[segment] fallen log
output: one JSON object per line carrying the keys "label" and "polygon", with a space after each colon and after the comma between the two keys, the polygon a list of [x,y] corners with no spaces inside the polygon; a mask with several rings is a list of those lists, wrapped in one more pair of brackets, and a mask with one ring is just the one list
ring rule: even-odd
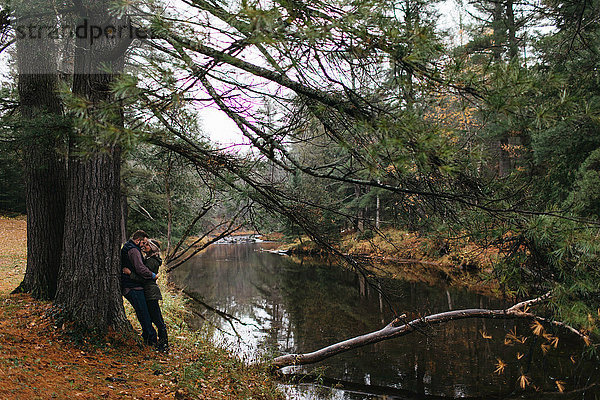
{"label": "fallen log", "polygon": [[527,319],[534,320],[564,328],[576,334],[589,344],[589,339],[586,335],[563,323],[545,319],[527,311],[530,306],[549,299],[551,295],[548,293],[535,299],[524,301],[506,309],[495,310],[487,309],[472,309],[454,310],[431,315],[409,321],[405,320],[402,316],[395,319],[380,330],[372,332],[336,343],[310,353],[298,354],[289,354],[277,357],[270,362],[271,367],[277,369],[288,366],[310,364],[318,362],[344,352],[386,340],[403,336],[418,331],[422,331],[431,326],[457,320],[472,318],[503,319]]}

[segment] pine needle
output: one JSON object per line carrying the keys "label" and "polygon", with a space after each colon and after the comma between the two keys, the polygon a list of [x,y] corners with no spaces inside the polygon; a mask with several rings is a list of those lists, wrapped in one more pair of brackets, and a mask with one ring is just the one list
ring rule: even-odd
{"label": "pine needle", "polygon": [[545,339],[549,341],[551,345],[555,348],[557,348],[559,340],[559,338],[555,336],[553,336],[549,334],[545,334],[544,337]]}
{"label": "pine needle", "polygon": [[512,341],[517,339],[516,327],[513,327],[505,336],[504,344],[512,344]]}
{"label": "pine needle", "polygon": [[526,342],[527,338],[523,336],[519,336],[517,333],[516,327],[514,327],[506,334],[505,339],[505,344],[512,344],[513,341],[524,344]]}
{"label": "pine needle", "polygon": [[585,341],[586,346],[590,346],[591,345],[591,341],[589,337],[589,335],[588,337],[587,335],[583,337],[584,343]]}
{"label": "pine needle", "polygon": [[527,337],[521,336],[520,336],[516,339],[519,343],[523,344],[527,341]]}
{"label": "pine needle", "polygon": [[542,324],[538,321],[537,320],[532,323],[531,328],[534,335],[541,336],[544,332],[544,328]]}
{"label": "pine needle", "polygon": [[551,346],[547,344],[542,344],[541,347],[542,351],[544,354],[548,353],[549,350]]}
{"label": "pine needle", "polygon": [[525,375],[521,375],[518,380],[519,384],[519,387],[520,385],[521,389],[525,389],[528,384],[529,386],[530,382],[529,378]]}
{"label": "pine needle", "polygon": [[504,373],[504,370],[507,365],[507,364],[502,361],[502,360],[498,358],[497,361],[496,366],[496,370],[493,372],[499,375]]}
{"label": "pine needle", "polygon": [[493,339],[491,338],[493,337],[485,332],[486,331],[480,330],[480,332],[483,338],[486,339]]}

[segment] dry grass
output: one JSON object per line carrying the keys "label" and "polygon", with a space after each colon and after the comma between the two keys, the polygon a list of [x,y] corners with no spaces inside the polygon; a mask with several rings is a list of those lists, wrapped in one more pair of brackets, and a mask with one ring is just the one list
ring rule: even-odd
{"label": "dry grass", "polygon": [[[343,235],[337,248],[343,253],[360,256],[369,259],[374,263],[374,267],[377,271],[399,279],[427,283],[433,285],[438,284],[442,281],[457,286],[467,287],[471,290],[487,294],[492,294],[496,292],[497,286],[495,282],[483,279],[481,275],[490,273],[493,264],[498,256],[498,250],[492,247],[483,247],[466,237],[459,241],[443,243],[438,243],[429,238],[421,237],[417,234],[400,230],[388,228],[368,239],[354,232],[350,232]],[[316,254],[320,252],[316,245],[306,236],[291,243],[282,245],[280,250],[288,250],[294,253]]]}
{"label": "dry grass", "polygon": [[8,293],[18,286],[24,274],[26,265],[27,249],[26,221],[24,217],[12,218],[0,217],[0,295]]}

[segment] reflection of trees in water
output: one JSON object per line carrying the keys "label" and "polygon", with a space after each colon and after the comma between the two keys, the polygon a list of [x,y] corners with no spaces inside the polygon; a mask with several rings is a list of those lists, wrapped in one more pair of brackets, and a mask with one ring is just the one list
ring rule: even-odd
{"label": "reflection of trees in water", "polygon": [[[492,350],[478,338],[483,322],[472,322],[450,326],[387,342],[382,342],[347,353],[325,362],[329,368],[327,374],[346,380],[362,382],[369,372],[371,384],[396,385],[422,394],[426,391],[453,394],[453,388],[460,385],[479,391],[483,383],[502,383],[504,378],[490,376],[493,369],[490,360],[494,360]],[[282,279],[282,292],[298,339],[297,346],[299,352],[310,351],[381,327],[381,320],[390,321],[392,314],[382,306],[378,293],[364,283],[361,278],[345,270],[317,265],[305,268],[288,268]],[[424,314],[448,309],[448,296],[446,291],[413,283],[399,282],[384,282],[388,286],[392,286],[392,299],[402,310],[417,310]],[[456,305],[478,303],[477,296],[463,291],[453,291]]]}
{"label": "reflection of trees in water", "polygon": [[[257,245],[214,245],[201,257],[175,271],[173,279],[205,298],[208,303],[240,318],[256,321],[262,328],[260,347],[268,349],[278,348],[283,352],[306,352],[377,329],[392,319],[391,312],[384,307],[379,294],[352,272],[320,261],[299,259],[254,251]],[[326,375],[348,381],[401,388],[415,392],[460,396],[511,391],[521,370],[515,365],[502,375],[493,374],[497,358],[514,363],[517,353],[529,354],[530,344],[507,346],[503,344],[504,336],[514,325],[512,321],[464,320],[446,324],[427,331],[361,348],[335,357],[320,364],[328,367]],[[462,290],[426,286],[422,284],[388,280],[382,282],[399,312],[407,312],[410,318],[451,309],[467,308],[479,304],[481,308],[502,307],[497,301]],[[521,365],[536,384],[553,390],[554,384],[548,376],[570,376],[569,354],[559,346],[540,366],[537,354],[537,364]],[[524,333],[529,329],[523,325],[518,325],[518,331]],[[483,333],[493,339],[483,339]]]}

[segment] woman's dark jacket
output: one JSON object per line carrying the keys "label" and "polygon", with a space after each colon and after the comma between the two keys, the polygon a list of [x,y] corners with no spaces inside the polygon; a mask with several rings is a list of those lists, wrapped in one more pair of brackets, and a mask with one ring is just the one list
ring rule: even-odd
{"label": "woman's dark jacket", "polygon": [[[159,287],[156,280],[150,280],[142,278],[132,270],[130,277],[132,279],[143,284],[144,292],[146,300],[162,300],[162,295]],[[158,275],[159,268],[162,264],[162,259],[158,255],[154,255],[144,259],[144,263],[149,270]]]}

